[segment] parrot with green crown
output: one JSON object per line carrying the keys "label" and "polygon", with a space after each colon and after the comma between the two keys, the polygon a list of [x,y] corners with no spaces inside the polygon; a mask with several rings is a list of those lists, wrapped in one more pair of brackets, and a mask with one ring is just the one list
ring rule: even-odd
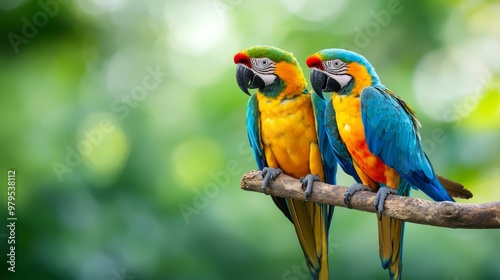
{"label": "parrot with green crown", "polygon": [[350,208],[350,200],[356,191],[367,190],[377,192],[375,204],[378,214],[379,253],[383,268],[389,271],[390,279],[401,279],[404,221],[390,218],[382,215],[384,202],[388,194],[408,196],[411,188],[419,189],[436,201],[454,201],[452,197],[469,198],[473,195],[460,184],[443,177],[436,175],[430,162],[422,147],[419,132],[420,124],[412,108],[393,92],[381,83],[374,69],[366,58],[354,52],[341,49],[325,49],[310,56],[306,62],[311,71],[310,76],[314,92],[322,97],[324,92],[332,92],[332,98],[326,103],[325,118],[326,131],[334,153],[335,158],[346,173],[354,177],[357,182],[346,191],[344,198],[345,205]]}
{"label": "parrot with green crown", "polygon": [[[324,112],[327,102],[318,95],[312,95],[307,89],[307,83],[298,62],[291,53],[271,46],[253,46],[234,55],[234,61],[237,66],[236,73],[237,83],[242,91],[250,96],[247,106],[246,120],[248,137],[255,159],[263,177],[262,189],[265,194],[269,183],[282,173],[300,179],[305,190],[305,201],[272,196],[274,203],[293,224],[312,278],[324,280],[329,278],[328,259],[328,235],[334,207],[328,205],[306,202],[313,189],[313,182],[320,181],[335,185],[336,171],[336,162],[326,134],[326,127],[324,123]],[[252,96],[249,89],[258,89]]]}

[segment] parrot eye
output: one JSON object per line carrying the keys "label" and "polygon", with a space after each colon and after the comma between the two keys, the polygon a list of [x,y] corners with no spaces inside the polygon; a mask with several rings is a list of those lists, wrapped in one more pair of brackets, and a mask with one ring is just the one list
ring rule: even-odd
{"label": "parrot eye", "polygon": [[262,57],[264,58],[257,58],[251,59],[253,67],[254,67],[256,71],[263,70],[270,70],[268,69],[274,70],[274,62],[268,58],[266,57]]}
{"label": "parrot eye", "polygon": [[337,70],[341,68],[345,65],[345,63],[338,59],[336,59],[334,60],[326,61],[325,64],[326,67],[324,68],[335,70]]}

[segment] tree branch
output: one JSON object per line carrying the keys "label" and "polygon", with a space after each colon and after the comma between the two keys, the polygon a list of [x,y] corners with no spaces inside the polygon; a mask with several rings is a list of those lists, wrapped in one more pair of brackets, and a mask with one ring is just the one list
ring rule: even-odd
{"label": "tree branch", "polygon": [[[468,204],[448,202],[436,202],[424,200],[417,198],[389,195],[386,200],[383,215],[409,222],[440,227],[457,228],[474,228],[478,229],[495,228],[500,228],[500,202],[496,202],[481,204]],[[319,182],[315,182],[313,188],[313,192],[307,201],[338,206],[345,207],[343,200],[346,187],[338,186],[334,186]],[[283,175],[279,175],[266,191],[270,195],[287,198],[291,198],[300,200],[304,200],[304,192],[298,179]],[[352,208],[358,210],[368,212],[376,212],[374,205],[375,193],[367,191],[362,191],[355,194],[351,199]],[[262,177],[260,171],[251,171],[243,175],[241,182],[241,189],[249,191],[262,192]]]}

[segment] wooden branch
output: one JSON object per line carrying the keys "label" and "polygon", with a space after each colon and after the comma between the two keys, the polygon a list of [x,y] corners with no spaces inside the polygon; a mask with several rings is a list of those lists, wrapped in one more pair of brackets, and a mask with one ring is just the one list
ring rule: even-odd
{"label": "wooden branch", "polygon": [[[500,202],[494,202],[482,204],[470,204],[447,202],[437,202],[429,201],[417,198],[389,195],[386,200],[383,215],[409,222],[440,227],[457,228],[474,228],[479,229],[496,228],[500,228]],[[304,192],[301,187],[301,183],[296,179],[282,174],[277,177],[265,191],[270,195],[301,200],[304,200]],[[343,200],[346,187],[331,185],[319,182],[315,182],[313,188],[313,192],[307,201],[345,207]],[[374,205],[375,193],[367,191],[356,192],[351,199],[352,208],[358,210],[368,212],[376,212]],[[262,176],[260,171],[251,171],[243,175],[241,182],[241,189],[249,191],[262,192]]]}

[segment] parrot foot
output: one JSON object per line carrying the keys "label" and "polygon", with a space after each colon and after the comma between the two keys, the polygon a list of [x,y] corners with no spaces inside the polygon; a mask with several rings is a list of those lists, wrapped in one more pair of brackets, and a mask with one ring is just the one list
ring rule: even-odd
{"label": "parrot foot", "polygon": [[359,191],[371,191],[373,190],[369,187],[365,185],[361,184],[357,183],[359,184],[354,184],[345,192],[344,197],[344,204],[345,204],[347,208],[351,208],[350,200],[355,193]]}
{"label": "parrot foot", "polygon": [[384,208],[384,203],[386,199],[389,194],[393,194],[398,195],[398,192],[395,190],[391,188],[387,187],[381,187],[378,191],[375,198],[374,203],[378,213],[379,220],[381,220],[383,208]]}
{"label": "parrot foot", "polygon": [[281,169],[277,168],[264,167],[262,171],[262,175],[263,179],[262,184],[262,192],[267,195],[266,190],[266,189],[269,185],[270,181],[274,180],[277,176],[283,173]]}
{"label": "parrot foot", "polygon": [[305,194],[304,203],[307,202],[308,197],[311,195],[313,187],[314,182],[316,181],[320,181],[320,177],[318,175],[314,174],[309,174],[304,177],[302,177],[301,176],[300,181],[302,185],[302,189],[305,189]]}

